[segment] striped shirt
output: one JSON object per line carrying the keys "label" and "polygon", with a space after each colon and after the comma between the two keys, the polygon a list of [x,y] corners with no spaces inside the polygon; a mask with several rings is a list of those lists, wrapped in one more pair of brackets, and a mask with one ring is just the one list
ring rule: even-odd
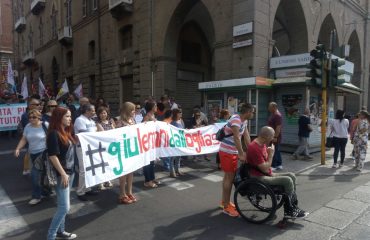
{"label": "striped shirt", "polygon": [[[233,133],[231,127],[235,126],[239,128],[239,136],[237,137],[241,138],[247,126],[247,119],[243,122],[241,121],[240,116],[237,114],[231,117],[228,121],[224,129],[225,135],[229,135]],[[226,137],[221,141],[220,148],[219,150],[230,154],[238,154],[237,148],[236,148],[233,135],[230,135],[232,136]]]}

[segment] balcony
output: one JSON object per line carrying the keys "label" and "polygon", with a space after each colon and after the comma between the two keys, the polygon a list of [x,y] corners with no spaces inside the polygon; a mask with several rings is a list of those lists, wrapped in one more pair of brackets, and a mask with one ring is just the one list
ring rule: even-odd
{"label": "balcony", "polygon": [[23,56],[22,61],[25,65],[31,65],[34,61],[35,60],[34,56],[34,52],[33,51],[29,51]]}
{"label": "balcony", "polygon": [[112,17],[117,18],[115,19],[120,19],[127,14],[128,14],[132,13],[133,9],[133,0],[109,0],[109,9],[111,13]]}
{"label": "balcony", "polygon": [[25,29],[26,25],[26,21],[25,17],[21,17],[16,21],[15,26],[15,31],[17,31],[19,33],[23,31]]}
{"label": "balcony", "polygon": [[34,15],[38,15],[45,7],[46,0],[32,0],[31,5],[31,11]]}
{"label": "balcony", "polygon": [[58,39],[61,44],[67,46],[72,44],[73,43],[72,34],[72,30],[71,26],[66,26],[59,30],[58,35]]}

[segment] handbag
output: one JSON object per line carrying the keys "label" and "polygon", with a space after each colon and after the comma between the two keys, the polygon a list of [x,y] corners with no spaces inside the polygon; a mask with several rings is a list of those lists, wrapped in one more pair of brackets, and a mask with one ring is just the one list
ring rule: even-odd
{"label": "handbag", "polygon": [[327,138],[326,139],[326,143],[325,144],[326,148],[332,148],[333,146],[333,139],[332,132],[334,131],[331,131],[331,132]]}
{"label": "handbag", "polygon": [[56,171],[50,160],[48,158],[48,154],[45,150],[44,154],[46,159],[45,164],[45,168],[46,174],[44,180],[44,184],[47,186],[51,187],[55,187],[57,184],[57,176]]}

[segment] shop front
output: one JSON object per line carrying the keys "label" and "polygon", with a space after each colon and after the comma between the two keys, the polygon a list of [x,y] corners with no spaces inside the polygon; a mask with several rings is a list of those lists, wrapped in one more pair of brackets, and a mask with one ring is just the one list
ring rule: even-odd
{"label": "shop front", "polygon": [[198,88],[202,93],[204,110],[207,115],[210,122],[212,123],[216,121],[221,109],[228,109],[231,114],[237,113],[239,104],[244,102],[253,104],[256,109],[256,113],[254,119],[250,120],[248,125],[250,134],[252,136],[257,136],[258,130],[260,128],[266,124],[268,116],[267,106],[271,98],[271,80],[260,77],[249,77],[251,78],[232,79],[228,80],[205,82],[199,83]]}

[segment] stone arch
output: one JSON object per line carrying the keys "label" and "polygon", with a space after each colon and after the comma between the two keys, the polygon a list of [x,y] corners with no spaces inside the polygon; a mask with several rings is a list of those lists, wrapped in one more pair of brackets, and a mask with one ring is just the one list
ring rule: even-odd
{"label": "stone arch", "polygon": [[[354,71],[351,82],[353,84],[360,88],[362,88],[363,87],[361,83],[362,73],[362,59],[361,48],[359,38],[356,30],[354,30],[351,34],[348,41],[348,45],[350,45],[350,51],[349,56],[347,60],[353,62],[354,64]],[[346,97],[346,108],[345,110],[350,114],[356,114],[360,109],[360,96],[356,95],[349,95],[347,96]]]}
{"label": "stone arch", "polygon": [[[191,116],[191,112],[194,104],[202,104],[201,94],[198,90],[198,83],[202,81],[210,81],[214,79],[213,54],[213,48],[215,40],[215,33],[213,21],[209,11],[202,1],[190,0],[182,0],[173,12],[166,30],[163,46],[163,54],[164,58],[156,62],[158,68],[163,67],[163,93],[173,96],[183,109],[184,116]],[[200,55],[201,59],[194,61],[186,57],[184,58],[184,53],[188,53],[185,48],[192,49],[196,49],[193,54]]]}
{"label": "stone arch", "polygon": [[[337,30],[334,20],[331,14],[328,14],[323,21],[321,25],[318,37],[317,43],[320,44],[324,44],[326,49],[329,49],[330,47],[330,34],[332,30]],[[339,46],[339,42],[338,37],[337,37],[333,47],[335,48]]]}
{"label": "stone arch", "polygon": [[306,21],[304,12],[300,1],[282,0],[279,4],[275,13],[275,16],[273,24],[272,38],[275,42],[274,43],[274,47],[273,56],[282,55],[289,55],[293,54],[304,53],[308,51],[308,34]]}

